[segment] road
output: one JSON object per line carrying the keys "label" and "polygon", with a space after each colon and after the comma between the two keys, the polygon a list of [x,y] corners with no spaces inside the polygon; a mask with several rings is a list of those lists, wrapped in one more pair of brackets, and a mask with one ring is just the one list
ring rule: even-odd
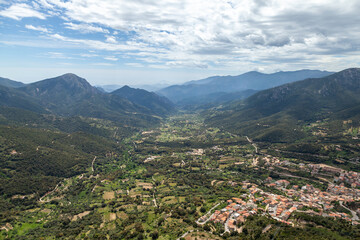
{"label": "road", "polygon": [[207,223],[210,219],[212,215],[210,215],[212,211],[221,204],[221,202],[217,204],[210,209],[204,216],[209,215],[211,216],[208,217],[206,221],[200,223],[199,220],[200,218],[195,222],[199,225],[203,225]]}
{"label": "road", "polygon": [[254,144],[252,140],[247,137],[249,136],[244,136],[246,137],[248,142],[255,148],[255,152],[258,153],[258,149],[256,145]]}
{"label": "road", "polygon": [[176,239],[179,240],[182,238],[185,238],[188,234],[194,231],[195,230],[189,230],[189,231],[185,233],[180,237]]}
{"label": "road", "polygon": [[359,219],[359,218],[356,213],[356,212],[350,209],[343,205],[343,201],[339,201],[340,205],[341,206],[350,211],[353,217],[352,218],[353,221],[358,221]]}

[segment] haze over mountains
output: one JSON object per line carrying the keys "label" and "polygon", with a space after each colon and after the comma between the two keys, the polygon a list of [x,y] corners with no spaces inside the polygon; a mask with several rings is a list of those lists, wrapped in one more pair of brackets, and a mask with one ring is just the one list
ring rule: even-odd
{"label": "haze over mountains", "polygon": [[214,76],[202,80],[186,82],[182,85],[176,85],[164,88],[156,92],[160,95],[141,89],[137,89],[125,86],[110,93],[107,93],[96,87],[91,86],[86,80],[73,74],[65,74],[61,76],[44,80],[26,85],[12,80],[2,78],[0,82],[0,88],[2,100],[1,105],[11,107],[15,107],[41,113],[51,113],[63,116],[76,116],[93,117],[114,120],[128,124],[128,123],[145,126],[147,121],[152,122],[158,122],[158,118],[153,116],[165,116],[175,111],[175,106],[171,101],[175,102],[180,107],[187,106],[191,109],[216,107],[217,105],[247,98],[261,90],[309,78],[316,78],[330,75],[331,72],[315,70],[301,70],[289,72],[279,72],[271,74],[266,74],[253,71],[236,76]]}
{"label": "haze over mountains", "polygon": [[[331,74],[331,72],[315,70],[298,70],[300,71],[278,72],[271,74],[266,74],[254,71],[245,73],[237,76],[215,76],[200,80],[187,82],[181,85],[175,85],[157,91],[157,93],[166,97],[175,103],[182,105],[195,104],[201,104],[213,102],[223,102],[227,100],[235,100],[250,96],[248,90],[257,91],[262,90],[281,85],[287,83],[305,79],[308,78],[314,78],[323,77]],[[237,93],[231,97],[225,97],[226,93]],[[220,96],[225,98],[222,100]]]}
{"label": "haze over mountains", "polygon": [[[358,76],[358,68],[344,70],[335,74],[326,71],[310,70],[303,70],[291,72],[279,72],[271,74],[265,74],[257,72],[249,72],[238,76],[212,77],[201,80],[188,82],[182,85],[176,85],[165,88],[158,92],[169,98],[141,89],[136,89],[126,86],[109,93],[105,93],[92,86],[84,79],[73,74],[65,74],[61,76],[32,83],[27,85],[7,79],[0,78],[1,105],[23,109],[39,113],[55,114],[61,116],[76,116],[93,117],[117,121],[127,124],[146,126],[148,122],[154,123],[160,121],[157,116],[162,117],[175,112],[175,105],[168,99],[172,99],[179,105],[190,105],[203,104],[209,108],[229,102],[220,108],[215,109],[222,112],[211,120],[221,119],[223,125],[242,124],[247,121],[265,118],[271,118],[280,113],[285,116],[304,121],[314,118],[314,114],[321,115],[329,111],[334,112],[350,107],[358,102],[356,80]],[[236,102],[236,100],[248,98],[243,101]],[[328,76],[327,77],[316,79],[320,76]],[[257,92],[261,89],[269,89],[263,91]],[[270,88],[278,85],[282,86]]]}

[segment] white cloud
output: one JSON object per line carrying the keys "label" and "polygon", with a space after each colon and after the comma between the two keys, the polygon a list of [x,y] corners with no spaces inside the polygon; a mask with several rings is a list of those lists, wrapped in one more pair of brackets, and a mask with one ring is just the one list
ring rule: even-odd
{"label": "white cloud", "polygon": [[92,54],[86,53],[87,54],[82,54],[79,56],[89,58],[93,57],[97,57],[100,56],[96,54]]}
{"label": "white cloud", "polygon": [[91,65],[98,66],[114,66],[114,64],[108,63],[94,63]]}
{"label": "white cloud", "polygon": [[98,40],[78,39],[71,38],[63,36],[59,34],[52,34],[48,36],[53,39],[65,42],[72,44],[72,47],[75,47],[89,49],[93,49],[111,51],[138,51],[142,49],[141,47],[128,44],[123,44],[119,43],[115,44],[104,42]]}
{"label": "white cloud", "polygon": [[117,41],[115,37],[113,36],[106,36],[106,42],[111,43],[117,43]]}
{"label": "white cloud", "polygon": [[[276,64],[275,60],[271,62],[271,56],[281,57],[290,54],[298,57],[298,61],[308,62],[307,55],[312,59],[323,59],[323,55],[332,55],[334,50],[344,53],[358,51],[359,47],[358,39],[360,30],[357,24],[360,20],[360,16],[357,10],[360,6],[359,2],[355,0],[321,0],[307,1],[299,0],[285,1],[281,0],[265,1],[245,0],[241,1],[229,0],[225,1],[213,0],[186,0],[182,1],[162,0],[129,0],[125,1],[111,0],[96,1],[80,0],[63,1],[59,0],[42,0],[60,9],[69,20],[79,22],[83,25],[92,26],[105,27],[112,30],[115,36],[120,32],[128,37],[122,39],[107,35],[105,42],[90,40],[83,42],[89,47],[114,51],[123,50],[139,51],[132,54],[137,56],[136,60],[151,62],[169,67],[179,66],[204,68],[214,65],[221,67],[233,67],[235,61],[250,65],[257,61],[261,64]],[[83,40],[67,39],[65,41],[80,42]],[[265,58],[267,62],[260,62]]]}
{"label": "white cloud", "polygon": [[45,8],[52,9],[54,9],[54,6],[48,3],[47,0],[37,0],[38,4],[39,4]]}
{"label": "white cloud", "polygon": [[36,27],[32,25],[25,25],[26,28],[32,30],[38,31],[46,33],[47,33],[50,31],[46,28],[40,27]]}
{"label": "white cloud", "polygon": [[102,33],[107,33],[108,35],[109,31],[106,29],[104,29],[100,27],[95,26],[88,24],[76,24],[69,22],[71,23],[65,23],[66,27],[65,28],[82,32],[83,33],[97,33],[95,32]]}
{"label": "white cloud", "polygon": [[[47,9],[47,16],[58,16],[63,20],[65,29],[59,29],[58,34],[49,34],[56,44],[64,48],[77,48],[97,51],[102,58],[121,53],[122,58],[128,57],[130,62],[138,62],[158,68],[192,68],[212,70],[249,70],[262,67],[266,72],[275,69],[292,69],[300,67],[308,67],[311,63],[350,62],[342,59],[351,59],[355,62],[360,62],[360,44],[358,40],[360,36],[360,15],[358,11],[360,4],[359,0],[315,0],[311,1],[295,0],[290,1],[276,0],[185,0],[181,1],[165,0],[101,0],[36,0],[41,10]],[[36,13],[45,18],[44,13],[38,12],[25,3],[17,3],[4,10],[0,11],[0,15],[19,20],[27,15],[15,9],[20,6]],[[89,36],[73,37],[67,28],[84,33],[103,33],[105,36]]]}
{"label": "white cloud", "polygon": [[119,59],[113,56],[107,56],[109,57],[104,57],[105,60],[113,61],[117,61]]}
{"label": "white cloud", "polygon": [[22,18],[31,17],[42,19],[46,19],[46,16],[42,13],[35,10],[30,6],[24,3],[17,3],[10,6],[10,7],[4,10],[0,11],[0,16],[11,18],[17,20],[21,20]]}
{"label": "white cloud", "polygon": [[144,65],[140,63],[125,63],[125,65],[132,67],[144,67]]}
{"label": "white cloud", "polygon": [[67,56],[63,53],[59,52],[48,52],[46,55],[47,57],[57,59],[74,59],[71,57]]}

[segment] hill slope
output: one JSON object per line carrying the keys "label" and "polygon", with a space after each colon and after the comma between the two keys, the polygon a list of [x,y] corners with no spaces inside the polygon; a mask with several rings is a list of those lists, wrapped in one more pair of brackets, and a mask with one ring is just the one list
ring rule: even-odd
{"label": "hill slope", "polygon": [[120,147],[113,142],[103,138],[86,133],[76,133],[70,134],[40,129],[34,129],[19,127],[0,125],[0,144],[1,148],[0,159],[1,166],[0,171],[0,194],[11,196],[15,194],[29,194],[34,193],[39,194],[43,194],[51,188],[53,188],[60,179],[78,174],[85,171],[89,167],[94,156],[103,157],[109,152],[116,151],[120,151]]}
{"label": "hill slope", "polygon": [[159,115],[165,115],[170,113],[174,111],[174,104],[167,99],[168,98],[162,97],[152,92],[149,92],[145,90],[132,88],[128,86],[125,86],[112,92],[111,94],[121,97],[125,98],[134,103],[147,108],[153,112]]}
{"label": "hill slope", "polygon": [[0,106],[12,107],[24,109],[40,113],[45,113],[47,112],[41,105],[36,98],[34,98],[23,92],[16,89],[3,86],[0,86]]}
{"label": "hill slope", "polygon": [[25,86],[25,84],[21,82],[14,81],[9,79],[0,77],[0,85],[3,86],[11,88],[17,88]]}
{"label": "hill slope", "polygon": [[315,79],[308,79],[301,81],[284,85],[259,92],[243,101],[228,105],[221,109],[217,109],[221,113],[213,112],[208,112],[208,123],[215,125],[218,124],[234,132],[241,134],[247,134],[258,137],[262,136],[263,140],[271,137],[271,140],[276,141],[284,140],[292,138],[298,138],[304,136],[303,132],[294,130],[299,123],[312,122],[328,118],[333,119],[344,119],[358,117],[360,113],[359,102],[360,104],[360,69],[352,68],[334,74],[323,78]]}

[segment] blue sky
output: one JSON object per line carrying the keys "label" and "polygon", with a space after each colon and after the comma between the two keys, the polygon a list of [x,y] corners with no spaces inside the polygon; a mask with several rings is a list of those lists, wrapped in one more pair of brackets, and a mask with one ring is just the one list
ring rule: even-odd
{"label": "blue sky", "polygon": [[297,0],[286,1],[280,0],[244,0],[240,1],[224,0],[88,0],[0,0],[0,76],[26,82],[30,82],[71,72],[86,78],[91,84],[129,84],[129,85],[166,83],[171,84],[218,75],[235,75],[254,70],[265,72],[273,72],[281,70],[315,69],[336,71],[360,65],[360,27],[359,0],[313,0],[309,1]]}

